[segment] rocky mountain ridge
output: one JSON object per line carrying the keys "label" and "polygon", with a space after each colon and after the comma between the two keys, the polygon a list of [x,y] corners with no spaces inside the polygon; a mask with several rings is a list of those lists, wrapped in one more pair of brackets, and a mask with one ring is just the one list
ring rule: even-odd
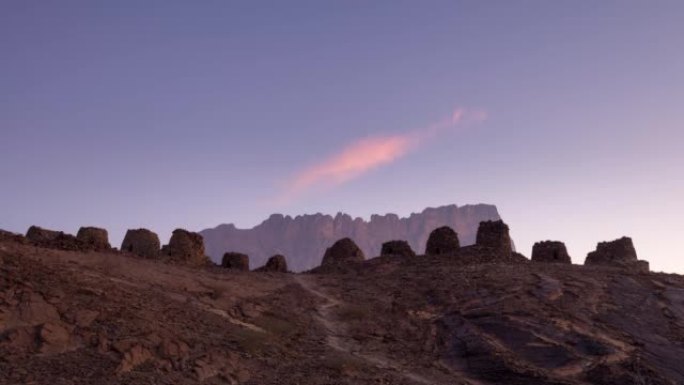
{"label": "rocky mountain ridge", "polygon": [[199,232],[203,237],[207,254],[216,262],[220,262],[224,253],[231,251],[249,254],[252,266],[262,266],[271,255],[280,254],[287,256],[290,269],[297,271],[307,270],[319,265],[326,248],[338,239],[350,237],[368,257],[380,255],[382,243],[391,240],[406,240],[413,249],[420,253],[424,252],[429,233],[434,229],[443,226],[449,226],[457,232],[460,242],[464,245],[474,244],[479,223],[483,221],[501,219],[496,206],[487,204],[463,205],[449,205],[425,209],[419,213],[414,213],[407,217],[400,217],[396,214],[372,215],[369,221],[342,213],[333,216],[321,214],[289,216],[274,214],[260,224],[250,229],[240,229],[231,224],[223,224],[211,229],[206,229]]}

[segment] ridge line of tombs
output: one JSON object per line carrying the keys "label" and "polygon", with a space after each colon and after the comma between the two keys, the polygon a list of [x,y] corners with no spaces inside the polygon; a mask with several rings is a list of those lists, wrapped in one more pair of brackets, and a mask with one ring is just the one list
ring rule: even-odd
{"label": "ridge line of tombs", "polygon": [[[62,232],[45,229],[32,225],[24,236],[0,230],[0,240],[8,240],[48,248],[73,251],[89,251],[123,253],[143,258],[198,267],[215,265],[205,253],[203,239],[200,234],[182,229],[174,230],[168,244],[162,246],[157,234],[145,228],[128,230],[119,251],[109,244],[107,230],[95,227],[81,227],[76,236]],[[429,236],[424,255],[429,256],[452,256],[466,263],[522,263],[530,261],[524,256],[513,251],[508,226],[501,220],[479,222],[475,245],[461,247],[457,233],[447,225],[433,230]],[[649,262],[638,259],[631,238],[623,237],[612,241],[598,243],[596,249],[588,254],[583,265],[617,267],[642,272],[649,272]],[[341,238],[325,251],[321,265],[312,271],[318,271],[366,261],[364,253],[350,238]],[[557,241],[541,241],[533,245],[531,262],[571,264],[571,259],[563,242]],[[381,255],[405,258],[415,258],[416,254],[405,240],[392,240],[382,244]],[[229,269],[249,272],[249,258],[246,254],[235,252],[226,252],[223,257],[220,266]],[[286,258],[282,255],[273,255],[265,265],[254,270],[262,272],[288,272]]]}

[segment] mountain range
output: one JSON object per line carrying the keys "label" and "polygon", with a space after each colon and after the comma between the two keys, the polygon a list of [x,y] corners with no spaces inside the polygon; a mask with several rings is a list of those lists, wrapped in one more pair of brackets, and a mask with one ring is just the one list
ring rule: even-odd
{"label": "mountain range", "polygon": [[260,224],[250,229],[240,229],[232,224],[223,224],[216,227],[199,231],[204,239],[206,252],[214,261],[219,262],[226,251],[241,252],[249,255],[251,268],[263,265],[269,257],[275,254],[281,254],[286,256],[289,268],[293,271],[304,271],[320,265],[325,250],[337,240],[346,237],[352,238],[363,251],[367,258],[379,255],[383,243],[390,240],[406,240],[417,253],[423,253],[430,232],[439,226],[449,226],[457,232],[462,246],[474,244],[478,226],[481,221],[501,219],[496,206],[488,204],[481,204],[458,206],[454,204],[433,208],[427,208],[419,213],[414,213],[407,217],[400,217],[396,214],[372,215],[369,222],[360,217],[352,218],[349,214],[339,213],[334,216],[321,214],[299,215],[294,218],[288,215],[274,214]]}

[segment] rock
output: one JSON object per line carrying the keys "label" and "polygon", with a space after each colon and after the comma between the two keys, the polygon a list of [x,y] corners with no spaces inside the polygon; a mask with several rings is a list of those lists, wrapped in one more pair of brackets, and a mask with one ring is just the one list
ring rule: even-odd
{"label": "rock", "polygon": [[535,262],[562,263],[567,264],[571,264],[571,259],[563,242],[557,241],[544,241],[535,243],[533,247],[531,260]]}
{"label": "rock", "polygon": [[381,255],[388,255],[404,257],[414,257],[415,253],[412,249],[407,241],[401,240],[392,240],[394,241],[389,241],[382,244]]}
{"label": "rock", "polygon": [[288,271],[286,259],[283,255],[278,254],[273,256],[269,258],[266,264],[257,270],[263,272],[286,272]]}
{"label": "rock", "polygon": [[123,252],[128,252],[146,258],[157,258],[160,253],[160,243],[158,235],[150,230],[144,229],[129,229],[126,234],[122,243],[121,250]]}
{"label": "rock", "polygon": [[21,296],[20,301],[17,306],[19,320],[23,323],[30,325],[36,325],[46,323],[55,323],[59,322],[60,318],[59,312],[55,306],[47,302],[43,296],[35,292],[24,292]]}
{"label": "rock", "polygon": [[447,226],[442,226],[432,231],[427,241],[425,254],[430,255],[435,255],[452,253],[456,253],[460,249],[460,245],[457,233],[451,228]]}
{"label": "rock", "polygon": [[64,352],[68,349],[70,341],[70,333],[63,327],[56,323],[46,323],[41,325],[39,329],[40,351],[42,353],[60,353]]}
{"label": "rock", "polygon": [[509,232],[509,228],[501,219],[496,221],[484,221],[480,223],[477,234],[476,241],[477,246],[493,249],[498,253],[505,256],[509,256],[513,254],[512,244]]}
{"label": "rock", "polygon": [[322,266],[340,264],[338,263],[363,262],[365,258],[364,254],[360,248],[349,238],[344,238],[337,241],[330,247],[325,252],[322,262]]}
{"label": "rock", "polygon": [[190,348],[184,341],[180,340],[173,340],[166,338],[161,342],[159,348],[159,353],[162,358],[173,360],[186,360],[190,352]]}
{"label": "rock", "polygon": [[637,271],[648,272],[649,265],[647,261],[639,261],[631,238],[626,237],[607,242],[602,242],[598,243],[596,249],[588,254],[584,263],[586,265],[598,265],[620,267],[633,269]]}
{"label": "rock", "polygon": [[205,255],[204,245],[202,236],[197,233],[187,231],[183,229],[174,230],[167,249],[169,257],[173,260],[183,262],[190,265],[199,266],[205,265],[207,262]]}
{"label": "rock", "polygon": [[249,259],[248,255],[240,253],[234,252],[228,252],[223,255],[221,266],[226,268],[243,271],[249,271]]}
{"label": "rock", "polygon": [[111,249],[108,239],[108,234],[107,230],[101,228],[93,227],[81,227],[78,232],[76,237],[81,243],[87,247],[97,251],[106,251]]}
{"label": "rock", "polygon": [[98,317],[100,313],[93,310],[83,309],[77,311],[75,315],[75,322],[79,327],[84,328],[89,327]]}
{"label": "rock", "polygon": [[122,373],[126,373],[143,364],[149,360],[153,358],[152,353],[146,348],[138,344],[136,344],[124,353],[116,372]]}

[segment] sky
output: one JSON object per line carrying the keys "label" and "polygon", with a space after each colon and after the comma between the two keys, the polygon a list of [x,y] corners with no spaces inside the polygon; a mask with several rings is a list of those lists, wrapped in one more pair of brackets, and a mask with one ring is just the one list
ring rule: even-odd
{"label": "sky", "polygon": [[343,213],[364,217],[391,212],[404,215],[445,204],[491,203],[497,205],[520,252],[529,256],[533,242],[548,239],[564,241],[575,263],[581,263],[597,242],[631,235],[640,258],[649,260],[653,270],[684,273],[680,238],[684,229],[684,1],[401,1],[76,1],[44,2],[5,0],[0,3],[0,228],[23,233],[31,224],[74,233],[83,225],[106,227],[113,245],[119,245],[127,228],[147,227],[159,233],[164,243],[176,227],[199,230],[227,222],[251,228],[272,214]]}

